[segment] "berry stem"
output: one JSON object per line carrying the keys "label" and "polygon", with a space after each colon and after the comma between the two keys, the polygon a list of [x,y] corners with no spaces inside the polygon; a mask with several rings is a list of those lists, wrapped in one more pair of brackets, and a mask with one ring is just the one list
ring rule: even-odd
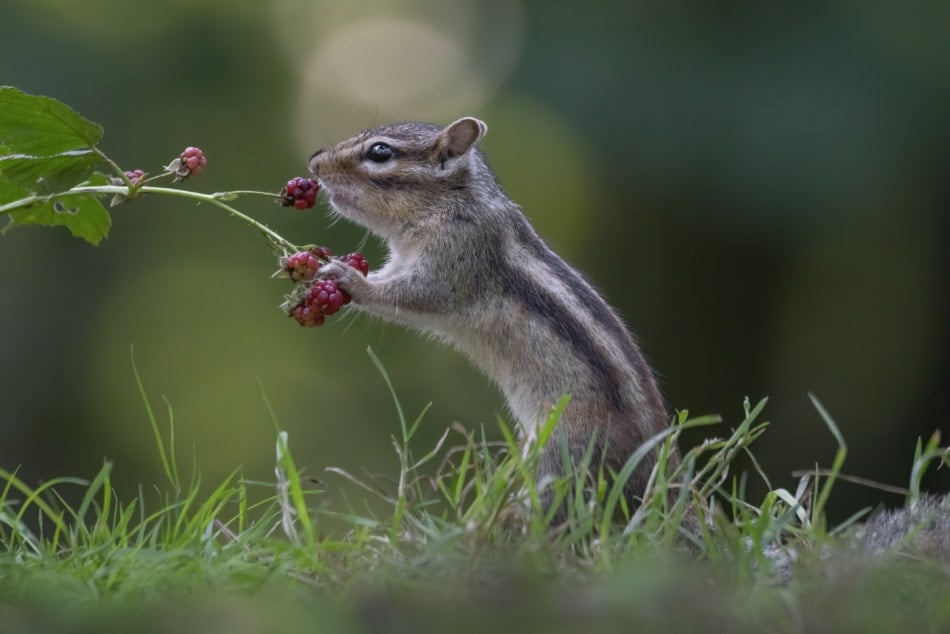
{"label": "berry stem", "polygon": [[130,188],[135,187],[131,181],[126,175],[124,170],[107,155],[97,147],[91,147],[92,151],[113,169],[125,182]]}
{"label": "berry stem", "polygon": [[230,200],[242,195],[251,195],[264,196],[274,200],[277,196],[272,192],[267,192],[255,190],[232,190],[234,191],[223,192],[215,194],[214,195],[219,197],[224,200]]}
{"label": "berry stem", "polygon": [[[302,249],[284,238],[265,225],[225,203],[224,199],[233,198],[239,193],[252,193],[264,195],[264,192],[223,192],[208,194],[172,188],[151,186],[132,187],[109,185],[107,186],[77,186],[65,191],[43,196],[31,196],[5,204],[0,206],[0,215],[37,204],[76,194],[109,195],[117,195],[128,196],[133,191],[137,193],[149,193],[181,197],[211,204],[258,230],[277,253],[293,253]],[[273,199],[275,194],[265,194]]]}
{"label": "berry stem", "polygon": [[19,209],[31,206],[52,198],[49,196],[30,196],[25,198],[20,199],[1,205],[0,206],[0,215],[13,212]]}

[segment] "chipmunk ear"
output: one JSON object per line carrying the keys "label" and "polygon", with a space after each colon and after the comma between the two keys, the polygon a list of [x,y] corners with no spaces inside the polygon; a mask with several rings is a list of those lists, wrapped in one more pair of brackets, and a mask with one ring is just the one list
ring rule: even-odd
{"label": "chipmunk ear", "polygon": [[450,124],[440,132],[436,142],[436,146],[439,157],[442,161],[460,156],[469,151],[473,145],[483,137],[487,131],[487,125],[480,120],[472,117],[464,117]]}

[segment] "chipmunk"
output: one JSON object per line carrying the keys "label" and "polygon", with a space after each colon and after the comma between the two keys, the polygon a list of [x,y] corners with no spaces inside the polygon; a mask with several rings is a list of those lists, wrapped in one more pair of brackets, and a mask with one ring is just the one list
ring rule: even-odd
{"label": "chipmunk", "polygon": [[[400,123],[368,129],[331,147],[315,151],[308,163],[335,213],[361,225],[384,240],[390,254],[384,266],[367,277],[343,262],[331,261],[318,271],[318,277],[335,280],[352,298],[353,306],[366,313],[422,331],[455,346],[499,386],[520,426],[524,444],[535,442],[540,424],[563,395],[570,397],[538,464],[538,480],[563,473],[562,447],[566,447],[575,466],[594,442],[593,466],[601,463],[616,472],[643,442],[667,428],[668,413],[652,370],[624,322],[582,275],[562,260],[540,238],[518,206],[503,191],[476,145],[488,131],[485,122],[466,116],[443,128],[425,123]],[[642,494],[656,459],[648,457],[639,465],[625,486],[628,499]],[[553,493],[542,490],[542,503],[549,509]]]}

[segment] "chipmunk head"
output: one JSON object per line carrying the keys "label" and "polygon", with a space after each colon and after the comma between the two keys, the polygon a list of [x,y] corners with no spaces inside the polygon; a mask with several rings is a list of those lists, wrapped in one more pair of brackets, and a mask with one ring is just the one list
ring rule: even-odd
{"label": "chipmunk head", "polygon": [[487,131],[487,126],[477,118],[464,117],[443,128],[425,123],[398,123],[369,129],[331,147],[319,150],[310,157],[309,167],[326,193],[335,212],[366,227],[384,237],[394,237],[400,232],[423,223],[429,217],[445,208],[447,197],[463,195],[468,189],[471,161],[482,161],[473,147]]}

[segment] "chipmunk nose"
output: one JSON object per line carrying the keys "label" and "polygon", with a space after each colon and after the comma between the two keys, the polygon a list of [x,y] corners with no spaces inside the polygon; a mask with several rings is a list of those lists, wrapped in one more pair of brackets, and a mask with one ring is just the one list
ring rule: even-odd
{"label": "chipmunk nose", "polygon": [[317,157],[323,153],[326,149],[319,149],[313,153],[310,157],[308,161],[309,168],[312,173],[317,174],[317,166],[316,161]]}

